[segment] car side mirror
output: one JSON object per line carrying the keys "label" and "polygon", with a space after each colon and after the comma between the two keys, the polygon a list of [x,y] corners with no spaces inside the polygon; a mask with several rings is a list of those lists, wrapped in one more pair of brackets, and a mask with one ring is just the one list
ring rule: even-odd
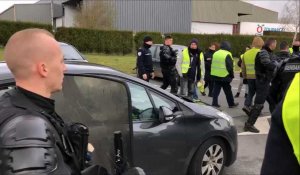
{"label": "car side mirror", "polygon": [[159,121],[163,123],[164,122],[172,120],[174,118],[174,114],[172,110],[167,107],[161,106],[159,109]]}

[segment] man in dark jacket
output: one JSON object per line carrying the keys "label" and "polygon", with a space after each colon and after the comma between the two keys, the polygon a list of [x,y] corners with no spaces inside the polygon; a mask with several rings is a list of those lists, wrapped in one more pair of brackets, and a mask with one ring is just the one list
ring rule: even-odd
{"label": "man in dark jacket", "polygon": [[176,75],[177,77],[177,73],[175,65],[176,65],[177,57],[177,53],[172,49],[173,40],[171,36],[166,36],[165,38],[164,45],[160,47],[160,64],[163,77],[163,83],[161,87],[161,88],[165,90],[170,84],[171,86],[171,90],[170,92],[174,94],[177,94],[178,89]]}
{"label": "man in dark jacket", "polygon": [[211,69],[211,76],[214,81],[213,97],[212,106],[219,108],[220,106],[218,103],[218,98],[222,87],[224,90],[228,104],[229,108],[233,108],[238,106],[238,103],[235,103],[234,100],[230,83],[234,77],[233,62],[233,58],[231,52],[230,54],[231,47],[230,43],[226,41],[222,41],[220,45],[220,50],[219,50],[213,54]]}
{"label": "man in dark jacket", "polygon": [[255,61],[256,86],[256,95],[253,108],[251,108],[250,114],[248,119],[245,124],[244,129],[246,131],[248,131],[258,133],[259,131],[254,125],[264,106],[264,104],[269,94],[270,84],[273,78],[277,68],[279,66],[276,60],[276,56],[273,54],[273,50],[275,50],[276,46],[277,43],[275,39],[271,38],[266,41],[264,46],[261,51],[257,54]]}
{"label": "man in dark jacket", "polygon": [[211,78],[211,74],[210,76],[211,70],[211,65],[212,57],[216,50],[216,44],[214,43],[213,42],[210,46],[208,51],[204,54],[205,68],[205,75],[204,79],[205,83],[204,88],[208,87],[209,89],[208,97],[212,97],[213,87],[214,82],[213,81]]}
{"label": "man in dark jacket", "polygon": [[270,112],[274,112],[273,111],[276,105],[280,103],[281,99],[282,100],[288,86],[294,77],[294,75],[298,72],[300,72],[300,54],[296,54],[299,53],[299,46],[295,45],[293,47],[294,51],[292,55],[290,55],[288,46],[286,42],[284,42],[280,44],[281,50],[277,55],[280,60],[284,60],[282,65],[279,69],[277,73],[275,78],[273,79],[272,84],[270,90],[270,97],[274,103],[270,108]]}
{"label": "man in dark jacket", "polygon": [[152,47],[153,42],[151,37],[147,36],[145,36],[143,42],[144,40],[143,45],[142,47],[138,49],[137,56],[137,61],[138,77],[148,82],[149,82],[150,78],[154,79],[154,74],[152,58],[152,54],[150,50],[151,45]]}
{"label": "man in dark jacket", "polygon": [[272,114],[272,118],[271,125],[267,140],[264,158],[261,171],[261,175],[300,175],[300,124],[300,117],[299,108],[300,102],[299,98],[300,98],[299,82],[300,76],[298,72],[290,84],[285,96],[282,101],[276,108]]}
{"label": "man in dark jacket", "polygon": [[269,96],[268,98],[270,113],[272,113],[276,106],[282,99],[283,94],[286,88],[293,77],[288,79],[287,81],[287,77],[283,76],[284,67],[285,63],[289,60],[291,56],[289,52],[289,47],[287,42],[285,41],[284,41],[280,43],[280,52],[279,52],[276,54],[277,58],[276,58],[278,62],[283,61],[284,63],[278,70],[274,78],[271,83]]}

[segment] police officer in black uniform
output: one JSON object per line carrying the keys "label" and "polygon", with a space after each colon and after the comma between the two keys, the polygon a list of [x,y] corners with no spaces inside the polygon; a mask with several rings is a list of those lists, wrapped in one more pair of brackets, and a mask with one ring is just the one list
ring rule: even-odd
{"label": "police officer in black uniform", "polygon": [[[65,68],[63,59],[63,55],[58,44],[49,32],[39,29],[27,29],[16,33],[10,38],[5,48],[4,54],[4,58],[16,81],[16,88],[9,91],[0,98],[0,134],[0,157],[1,161],[0,166],[0,171],[2,175],[25,174],[79,175],[82,170],[80,166],[70,139],[67,134],[67,127],[63,120],[55,113],[54,101],[50,97],[52,93],[61,90]],[[17,53],[14,48],[18,48]]]}
{"label": "police officer in black uniform", "polygon": [[[106,169],[99,166],[86,164],[88,160],[88,128],[82,124],[76,123],[70,124],[66,124],[60,116],[55,111],[55,101],[50,98],[52,93],[56,92],[62,89],[63,78],[66,68],[64,63],[63,54],[58,43],[52,34],[45,30],[39,29],[27,29],[15,33],[8,41],[5,47],[4,54],[4,58],[15,79],[16,87],[8,91],[0,97],[0,175],[30,175],[34,174],[53,175],[108,175]],[[134,168],[132,173],[137,174]]]}
{"label": "police officer in black uniform", "polygon": [[177,52],[173,50],[174,49],[170,46],[173,44],[173,39],[170,35],[166,35],[165,38],[164,45],[160,47],[160,63],[161,69],[163,76],[163,83],[161,87],[161,88],[165,90],[170,84],[171,86],[171,90],[170,92],[174,94],[177,94],[178,89],[177,80],[177,71],[175,65],[176,65],[177,57]]}
{"label": "police officer in black uniform", "polygon": [[150,49],[151,45],[152,47],[153,42],[152,38],[149,36],[145,36],[143,42],[144,40],[143,45],[142,47],[138,49],[137,56],[137,61],[138,77],[148,82],[149,82],[150,78],[154,79],[154,72],[153,68],[152,55]]}
{"label": "police officer in black uniform", "polygon": [[256,95],[253,108],[251,109],[249,117],[245,124],[244,129],[246,131],[248,131],[258,133],[259,131],[254,125],[264,106],[264,104],[269,94],[270,84],[273,78],[274,78],[274,74],[276,70],[279,66],[276,60],[276,56],[273,54],[273,50],[275,50],[276,46],[277,43],[275,39],[271,38],[265,42],[265,44],[262,49],[257,55],[255,61],[256,86]]}
{"label": "police officer in black uniform", "polygon": [[204,79],[205,83],[204,88],[208,87],[209,89],[208,97],[212,97],[213,87],[214,83],[213,79],[212,79],[210,74],[211,72],[211,66],[213,54],[216,52],[217,43],[212,43],[209,48],[207,52],[206,51],[204,55],[205,67],[205,74]]}
{"label": "police officer in black uniform", "polygon": [[271,114],[274,110],[276,105],[280,103],[280,102],[283,98],[287,88],[297,72],[300,72],[300,56],[299,47],[300,43],[295,42],[293,46],[293,52],[290,56],[289,49],[287,42],[284,42],[280,44],[281,50],[277,55],[280,60],[283,60],[283,63],[280,68],[279,68],[275,78],[273,79],[272,84],[270,91],[270,96],[272,100],[275,103],[270,109]]}

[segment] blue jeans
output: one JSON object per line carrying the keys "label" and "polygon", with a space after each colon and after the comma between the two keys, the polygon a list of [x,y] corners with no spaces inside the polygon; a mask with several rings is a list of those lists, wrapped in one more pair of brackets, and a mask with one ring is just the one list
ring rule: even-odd
{"label": "blue jeans", "polygon": [[254,79],[247,79],[248,85],[248,94],[246,99],[245,100],[244,105],[249,107],[253,105],[252,104],[253,98],[256,93],[256,80]]}

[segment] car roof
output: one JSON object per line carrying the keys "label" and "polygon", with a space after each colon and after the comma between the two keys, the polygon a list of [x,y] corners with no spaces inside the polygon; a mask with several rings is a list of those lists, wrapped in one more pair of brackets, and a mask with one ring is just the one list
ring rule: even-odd
{"label": "car roof", "polygon": [[[178,99],[176,100],[184,103],[184,100],[172,94],[160,89],[161,88],[156,87],[152,84],[151,84],[133,76],[127,74],[114,69],[106,66],[92,63],[84,62],[65,61],[65,62],[67,69],[65,73],[67,75],[79,75],[98,74],[104,76],[111,76],[113,77],[125,79],[131,82],[142,84],[144,86],[158,91],[172,97]],[[0,61],[0,81],[4,81],[4,82],[10,79],[13,79],[13,76],[8,68],[6,63],[2,61],[1,63]]]}
{"label": "car roof", "polygon": [[63,46],[67,46],[71,44],[69,44],[64,42],[58,42],[59,44]]}

